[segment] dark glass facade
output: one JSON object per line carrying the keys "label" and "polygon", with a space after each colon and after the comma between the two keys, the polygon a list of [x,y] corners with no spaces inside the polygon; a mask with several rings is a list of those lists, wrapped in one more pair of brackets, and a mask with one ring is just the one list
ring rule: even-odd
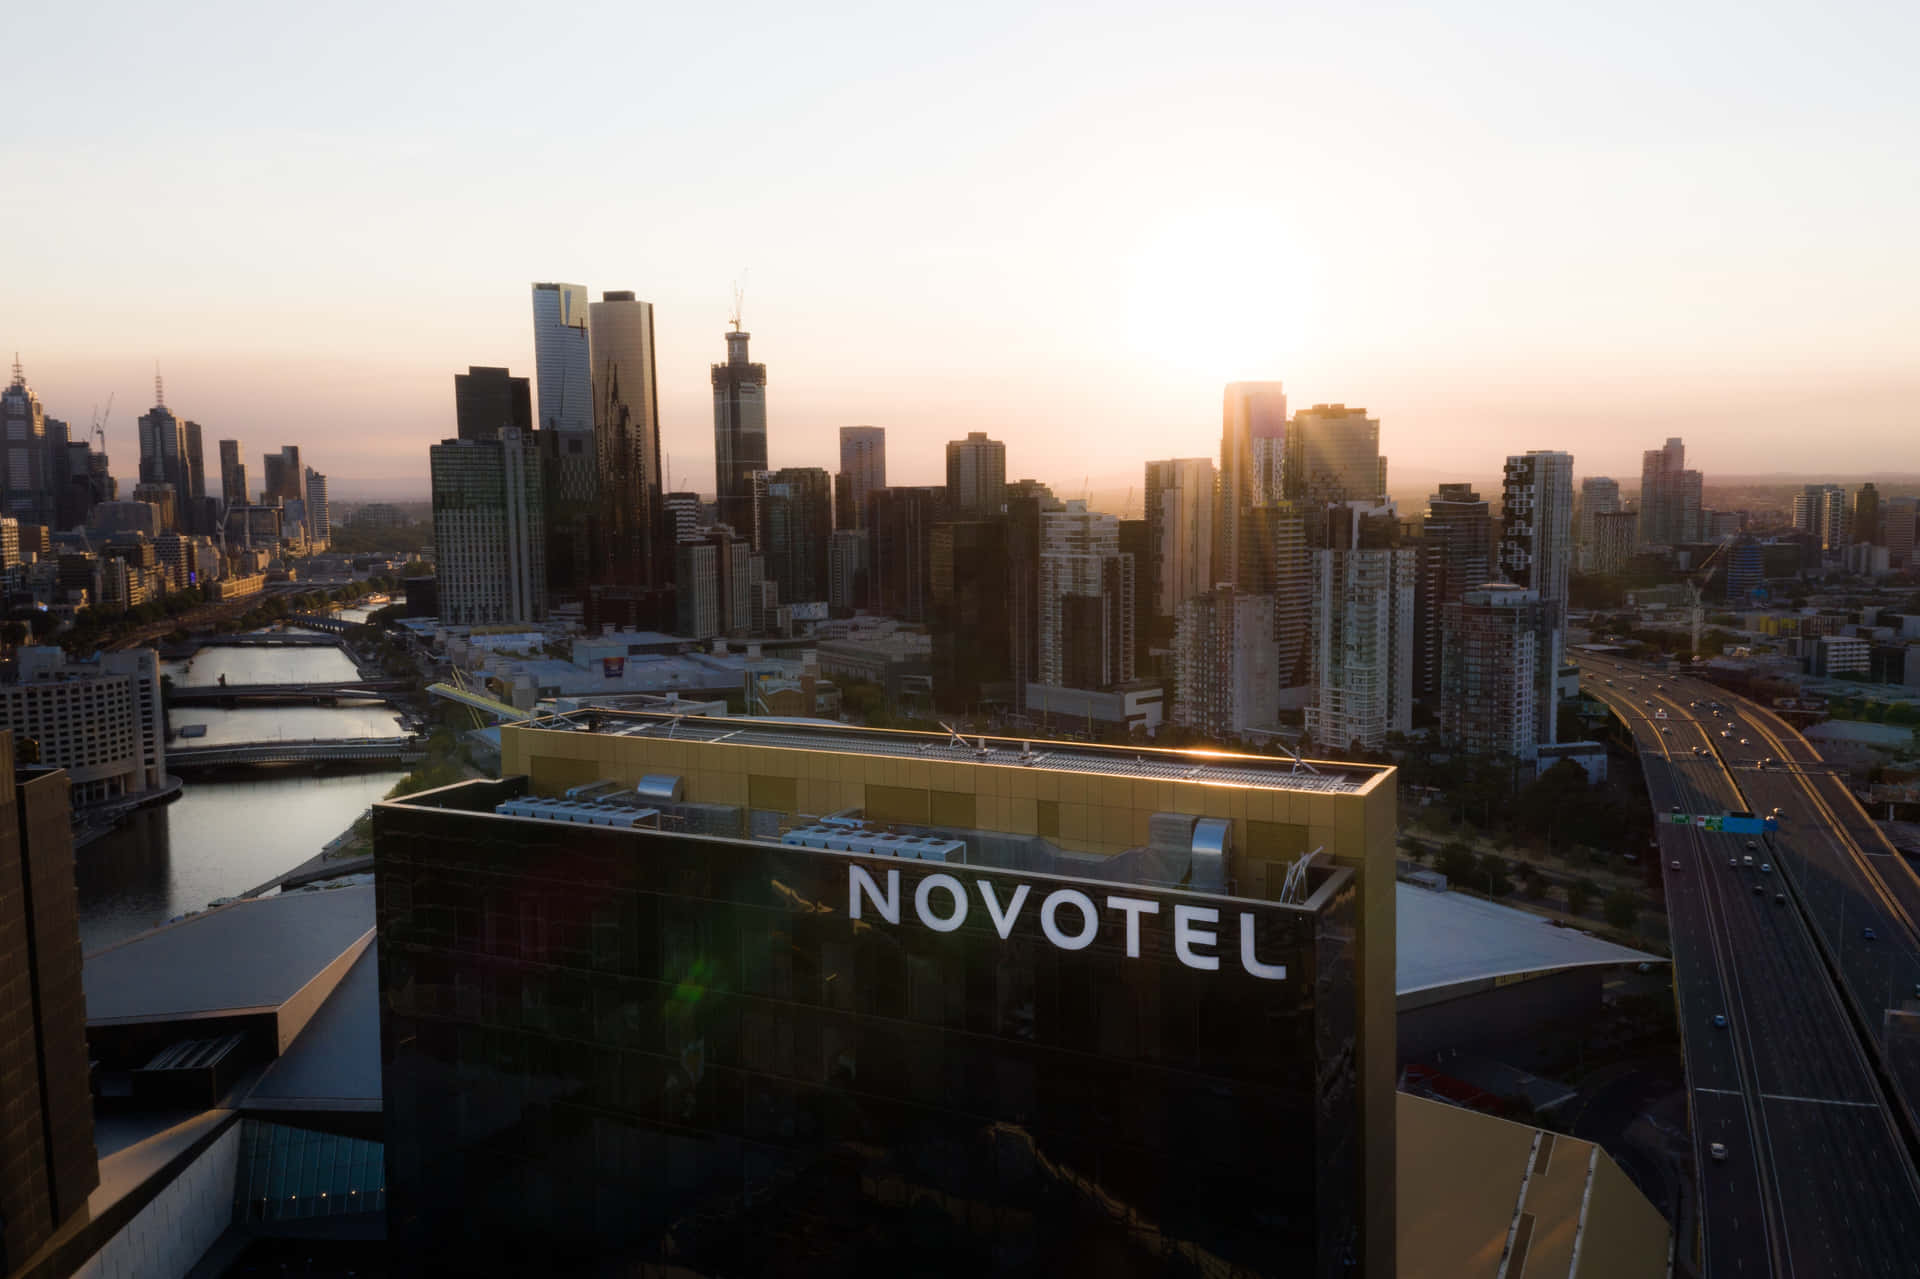
{"label": "dark glass facade", "polygon": [[[375,809],[390,1222],[396,1265],[438,1273],[663,1273],[708,1275],[1007,1274],[1352,1274],[1360,1210],[1352,871],[1325,872],[1305,908],[1019,871],[501,817],[428,805],[488,808],[516,785],[472,783]],[[1211,938],[1176,946],[1177,907],[1217,911]],[[1069,899],[1046,908],[1063,889],[1086,895],[1094,923]],[[874,881],[852,918],[856,870]]]}

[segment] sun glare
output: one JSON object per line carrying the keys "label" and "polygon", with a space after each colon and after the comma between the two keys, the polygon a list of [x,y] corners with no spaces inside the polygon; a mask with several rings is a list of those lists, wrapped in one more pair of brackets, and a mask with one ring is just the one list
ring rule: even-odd
{"label": "sun glare", "polygon": [[1215,209],[1190,213],[1162,226],[1139,246],[1135,256],[1130,309],[1130,336],[1139,353],[1162,367],[1219,380],[1281,377],[1300,354],[1312,284],[1310,260],[1298,250],[1286,226],[1272,215],[1247,209]]}

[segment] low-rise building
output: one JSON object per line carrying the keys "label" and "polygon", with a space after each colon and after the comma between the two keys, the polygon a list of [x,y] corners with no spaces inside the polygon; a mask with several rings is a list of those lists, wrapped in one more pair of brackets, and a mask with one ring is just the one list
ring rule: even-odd
{"label": "low-rise building", "polygon": [[70,659],[58,646],[31,646],[20,649],[16,681],[0,685],[0,727],[12,730],[17,744],[31,739],[40,764],[67,769],[75,807],[123,798],[159,789],[165,784],[164,725],[157,655],[151,648],[103,654],[84,661]]}

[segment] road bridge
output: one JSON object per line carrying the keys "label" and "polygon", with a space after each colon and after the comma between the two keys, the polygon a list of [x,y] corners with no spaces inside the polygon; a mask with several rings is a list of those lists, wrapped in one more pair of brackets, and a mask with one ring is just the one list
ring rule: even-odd
{"label": "road bridge", "polygon": [[388,701],[413,687],[406,679],[373,679],[324,683],[246,684],[214,684],[172,685],[166,698],[168,707],[256,705],[323,705],[355,700]]}
{"label": "road bridge", "polygon": [[169,747],[166,757],[168,768],[220,767],[338,762],[359,762],[409,764],[422,762],[428,753],[407,737],[323,740],[296,742],[268,742],[207,746]]}

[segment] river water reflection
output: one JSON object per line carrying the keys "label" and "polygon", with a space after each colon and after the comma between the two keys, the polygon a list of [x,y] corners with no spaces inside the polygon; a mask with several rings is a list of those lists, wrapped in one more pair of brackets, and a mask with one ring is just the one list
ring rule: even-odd
{"label": "river water reflection", "polygon": [[[217,898],[241,893],[312,857],[394,784],[403,769],[320,776],[289,771],[225,780],[188,777],[183,796],[171,805],[145,810],[76,852],[82,944],[88,952],[145,930]],[[382,704],[343,707],[183,708],[172,713],[173,729],[198,722],[208,728],[195,744],[403,735],[397,714]],[[215,684],[224,673],[230,683],[289,683],[355,679],[353,662],[336,649],[207,648],[188,661],[162,664],[176,684]]]}

